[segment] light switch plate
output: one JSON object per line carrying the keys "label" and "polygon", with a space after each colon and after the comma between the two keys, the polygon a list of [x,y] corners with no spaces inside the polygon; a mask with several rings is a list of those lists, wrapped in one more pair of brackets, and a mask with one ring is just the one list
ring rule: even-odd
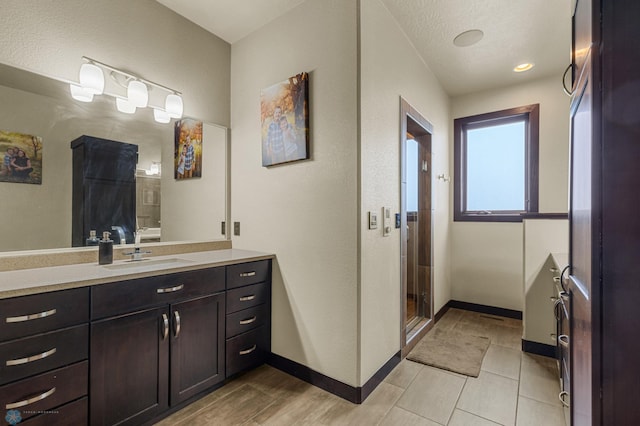
{"label": "light switch plate", "polygon": [[235,236],[239,236],[240,234],[240,222],[234,222],[234,234]]}
{"label": "light switch plate", "polygon": [[391,215],[389,207],[383,207],[383,236],[389,236],[391,230],[392,224],[391,226],[392,220]]}
{"label": "light switch plate", "polygon": [[377,223],[378,225],[377,218],[377,213],[375,212],[371,212],[371,211],[367,214],[369,215],[368,220],[369,218],[369,228],[370,230],[377,229]]}

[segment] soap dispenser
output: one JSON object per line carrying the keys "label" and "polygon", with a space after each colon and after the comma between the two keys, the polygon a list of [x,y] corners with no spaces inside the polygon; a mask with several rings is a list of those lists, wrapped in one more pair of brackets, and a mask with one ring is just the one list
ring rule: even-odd
{"label": "soap dispenser", "polygon": [[99,243],[99,263],[100,265],[113,263],[113,242],[110,238],[110,233],[106,230],[103,234],[103,239]]}
{"label": "soap dispenser", "polygon": [[86,239],[86,246],[95,246],[99,245],[99,240],[96,235],[96,230],[90,230],[90,233],[89,238]]}

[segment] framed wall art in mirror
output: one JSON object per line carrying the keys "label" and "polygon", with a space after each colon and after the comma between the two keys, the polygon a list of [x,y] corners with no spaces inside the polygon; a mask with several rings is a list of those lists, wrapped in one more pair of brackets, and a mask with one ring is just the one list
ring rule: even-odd
{"label": "framed wall art in mirror", "polygon": [[2,163],[0,166],[0,182],[4,182],[42,184],[42,168],[43,162],[42,153],[43,143],[41,137],[17,132],[4,131],[0,130],[0,153],[2,153]]}

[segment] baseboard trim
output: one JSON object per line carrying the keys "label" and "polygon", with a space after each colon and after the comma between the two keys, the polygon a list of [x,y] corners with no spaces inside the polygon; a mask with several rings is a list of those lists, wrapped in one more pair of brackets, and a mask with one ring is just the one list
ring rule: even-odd
{"label": "baseboard trim", "polygon": [[508,309],[472,303],[453,300],[450,300],[447,304],[448,308],[454,308],[477,312],[493,315],[522,320],[523,319],[523,315],[522,311]]}
{"label": "baseboard trim", "polygon": [[271,352],[267,358],[267,364],[284,372],[353,403],[360,404],[368,397],[401,360],[400,352],[396,352],[362,387],[355,387],[351,386],[313,370],[306,366]]}
{"label": "baseboard trim", "polygon": [[556,355],[557,347],[555,346],[541,343],[522,339],[522,351],[551,358],[555,358],[558,356]]}
{"label": "baseboard trim", "polygon": [[435,323],[437,323],[446,313],[450,308],[449,303],[451,302],[447,302],[436,314],[434,318]]}

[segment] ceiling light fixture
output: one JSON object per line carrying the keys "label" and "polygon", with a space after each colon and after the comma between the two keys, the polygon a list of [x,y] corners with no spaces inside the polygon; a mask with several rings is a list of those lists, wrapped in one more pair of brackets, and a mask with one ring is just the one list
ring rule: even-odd
{"label": "ceiling light fixture", "polygon": [[[70,88],[73,99],[84,102],[92,102],[94,95],[104,94],[116,99],[116,108],[123,113],[132,114],[139,108],[151,107],[154,111],[154,120],[160,123],[169,123],[171,118],[182,119],[183,109],[183,102],[181,93],[175,90],[140,77],[87,57],[83,56],[82,59],[87,62],[81,66],[79,76],[79,84],[71,83]],[[127,89],[125,97],[119,94],[105,92],[104,70],[108,70],[111,76],[117,84]],[[163,106],[149,106],[149,92],[153,87],[167,92]]]}
{"label": "ceiling light fixture", "polygon": [[75,84],[70,84],[70,91],[73,99],[77,100],[81,102],[92,102],[94,95],[83,87]]}
{"label": "ceiling light fixture", "polygon": [[527,71],[533,68],[535,64],[531,63],[523,63],[514,67],[513,70],[514,72],[518,73]]}
{"label": "ceiling light fixture", "polygon": [[467,47],[475,44],[479,42],[483,38],[484,34],[481,30],[476,29],[472,29],[461,33],[456,36],[453,41],[453,45],[460,47]]}

